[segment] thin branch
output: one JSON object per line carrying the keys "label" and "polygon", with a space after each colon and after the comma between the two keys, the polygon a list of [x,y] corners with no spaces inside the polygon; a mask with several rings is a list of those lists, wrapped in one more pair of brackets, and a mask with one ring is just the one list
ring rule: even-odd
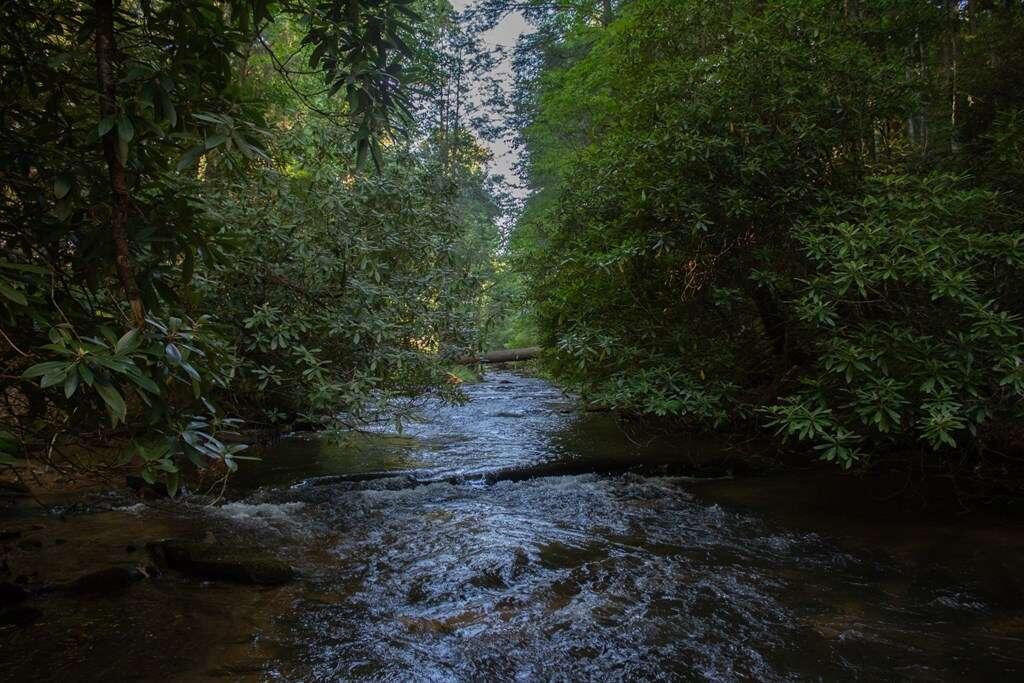
{"label": "thin branch", "polygon": [[19,349],[2,328],[0,328],[0,335],[2,335],[7,342],[17,353],[26,358],[30,357],[30,354],[28,354]]}
{"label": "thin branch", "polygon": [[[303,92],[296,87],[289,77],[292,72],[280,60],[272,48],[262,36],[258,36],[258,41],[271,58],[275,70],[283,79],[288,88],[297,96],[305,107],[314,113],[325,118],[337,124],[344,119],[344,117],[334,113],[323,110],[308,100],[310,96]],[[326,89],[316,94],[321,94],[327,91]]]}

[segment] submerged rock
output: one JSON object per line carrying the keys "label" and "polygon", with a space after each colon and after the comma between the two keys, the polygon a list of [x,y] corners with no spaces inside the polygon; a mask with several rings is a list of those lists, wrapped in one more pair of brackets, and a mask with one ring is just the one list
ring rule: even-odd
{"label": "submerged rock", "polygon": [[22,586],[8,582],[4,582],[0,584],[0,608],[7,607],[17,604],[23,601],[28,597],[28,593]]}
{"label": "submerged rock", "polygon": [[176,539],[171,539],[147,544],[147,549],[156,561],[163,566],[193,577],[210,580],[259,585],[279,585],[295,579],[295,570],[289,565],[254,549],[242,548],[225,548],[214,544]]}
{"label": "submerged rock", "polygon": [[21,497],[30,495],[29,488],[20,482],[12,481],[0,481],[0,496]]}
{"label": "submerged rock", "polygon": [[[541,411],[548,411],[559,414],[571,414],[576,413],[579,409],[578,404],[571,402],[560,401],[558,402],[551,402],[544,405]],[[537,414],[544,414],[541,412]]]}
{"label": "submerged rock", "polygon": [[20,605],[3,610],[0,610],[0,625],[28,626],[36,621],[43,615],[39,610],[27,605]]}
{"label": "submerged rock", "polygon": [[140,570],[134,567],[115,566],[88,573],[77,578],[60,589],[64,591],[77,594],[90,594],[94,595],[114,593],[124,589],[145,576]]}

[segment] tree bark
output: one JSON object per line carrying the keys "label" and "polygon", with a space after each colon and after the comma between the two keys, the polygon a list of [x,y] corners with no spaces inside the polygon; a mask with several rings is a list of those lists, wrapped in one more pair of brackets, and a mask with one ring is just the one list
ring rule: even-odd
{"label": "tree bark", "polygon": [[[145,323],[145,311],[135,276],[129,248],[127,230],[130,200],[124,164],[118,149],[118,126],[114,125],[102,138],[102,147],[108,170],[112,198],[110,228],[115,250],[115,259],[117,274],[131,308],[132,319],[135,326],[141,328]],[[95,47],[100,98],[100,113],[102,118],[119,116],[115,75],[116,50],[113,0],[95,0],[94,7],[96,21],[95,38]]]}

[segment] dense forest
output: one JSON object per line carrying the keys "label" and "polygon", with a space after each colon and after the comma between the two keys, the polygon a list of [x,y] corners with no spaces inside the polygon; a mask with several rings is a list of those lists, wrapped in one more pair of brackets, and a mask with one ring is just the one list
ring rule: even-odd
{"label": "dense forest", "polygon": [[510,243],[510,255],[533,312],[533,322],[555,378],[622,412],[683,419],[702,428],[766,428],[847,467],[883,450],[902,449],[963,458],[995,453],[1001,468],[1006,454],[1020,451],[1024,293],[1024,4],[1015,1],[757,0],[711,3],[683,0],[575,3],[561,12],[537,10],[538,31],[520,45],[515,112],[531,194]]}
{"label": "dense forest", "polygon": [[56,467],[76,467],[75,450],[97,443],[128,442],[123,458],[141,466],[146,480],[165,479],[174,490],[185,462],[235,467],[244,447],[214,437],[244,424],[249,428],[374,419],[397,397],[436,391],[454,397],[445,359],[471,346],[498,234],[494,219],[499,209],[483,165],[486,153],[469,133],[456,105],[466,87],[455,51],[465,40],[446,2],[269,3],[200,1],[192,2],[5,2],[2,43],[3,189],[0,282],[4,312],[4,465],[17,465],[25,454],[43,458]]}
{"label": "dense forest", "polygon": [[[493,347],[540,345],[542,370],[562,386],[627,418],[645,417],[694,429],[765,433],[846,467],[895,450],[1006,468],[1024,440],[1024,4],[1018,0],[482,0],[458,15],[446,0],[8,1],[1,4],[0,301],[4,394],[1,462],[16,471],[29,459],[63,470],[128,464],[174,491],[191,466],[235,469],[247,453],[220,436],[241,429],[350,427],[385,418],[401,424],[407,398],[429,394],[460,401],[458,359]],[[532,25],[510,54],[515,83],[505,89],[492,76],[502,54],[479,36],[516,11]],[[514,140],[525,194],[489,170],[489,139]],[[120,453],[104,463],[82,453],[113,444]]]}

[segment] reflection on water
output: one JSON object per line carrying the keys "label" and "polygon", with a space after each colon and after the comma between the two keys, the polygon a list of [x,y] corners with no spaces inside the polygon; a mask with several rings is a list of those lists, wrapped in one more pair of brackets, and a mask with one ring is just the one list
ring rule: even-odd
{"label": "reflection on water", "polygon": [[252,454],[260,458],[256,465],[238,469],[230,481],[233,490],[249,491],[262,486],[287,486],[304,479],[347,474],[367,474],[379,472],[413,470],[421,468],[425,463],[414,454],[423,446],[419,441],[411,437],[391,434],[351,434],[318,438],[308,436],[284,438],[270,446],[253,449]]}
{"label": "reflection on water", "polygon": [[[305,442],[282,443],[277,464],[272,450],[249,482],[264,486],[221,508],[193,513],[113,512],[89,532],[109,545],[122,542],[126,533],[116,519],[132,520],[131,536],[166,535],[174,525],[272,549],[301,570],[299,583],[271,590],[196,584],[170,577],[140,583],[115,599],[44,604],[48,619],[32,627],[7,632],[16,639],[3,654],[15,673],[36,672],[49,659],[63,679],[100,680],[133,670],[142,678],[163,678],[171,669],[187,680],[219,677],[234,680],[369,680],[906,679],[1008,678],[1024,670],[1024,612],[1020,598],[1022,533],[1000,522],[935,522],[933,518],[855,512],[872,506],[849,479],[803,475],[766,480],[709,482],[617,471],[606,465],[642,457],[662,462],[693,457],[694,446],[640,448],[614,430],[606,418],[566,413],[562,395],[540,380],[495,372],[487,382],[468,388],[473,401],[462,407],[427,406],[427,422],[409,426],[406,441],[353,454]],[[604,472],[505,480],[488,485],[480,473],[515,470],[556,474],[566,461]],[[396,471],[403,475],[355,481],[307,480],[319,475]],[[165,646],[184,642],[187,655]]]}

